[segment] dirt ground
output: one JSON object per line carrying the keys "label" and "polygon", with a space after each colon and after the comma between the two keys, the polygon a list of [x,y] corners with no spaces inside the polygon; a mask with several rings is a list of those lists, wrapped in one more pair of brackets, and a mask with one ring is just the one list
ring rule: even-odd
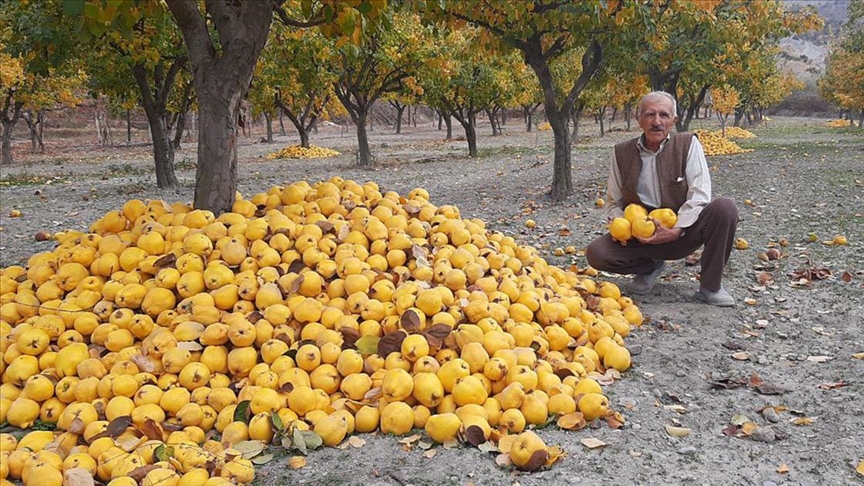
{"label": "dirt ground", "polygon": [[[750,250],[734,250],[723,282],[739,303],[732,309],[717,309],[692,300],[698,267],[671,261],[653,294],[636,299],[648,321],[626,340],[634,355],[634,366],[604,390],[627,421],[618,431],[604,425],[570,433],[551,426],[538,431],[547,443],[560,445],[568,455],[552,467],[526,475],[495,465],[495,456],[472,448],[440,449],[428,459],[418,447],[408,451],[391,436],[365,436],[365,447],[314,451],[304,469],[289,470],[282,455],[258,472],[258,484],[474,485],[525,484],[650,484],[819,485],[864,484],[854,467],[864,459],[864,309],[864,133],[826,127],[822,119],[776,118],[753,131],[758,138],[738,142],[752,153],[709,158],[715,195],[735,199],[741,218],[737,234],[750,242]],[[377,167],[369,172],[355,168],[354,132],[330,126],[313,135],[311,143],[343,152],[339,157],[314,160],[266,160],[263,155],[296,142],[296,136],[280,136],[272,146],[247,138],[240,147],[239,190],[249,195],[295,180],[315,181],[335,176],[379,183],[383,189],[406,193],[414,187],[426,187],[434,204],[456,204],[464,217],[481,217],[490,228],[515,236],[520,243],[536,246],[556,266],[587,265],[583,256],[553,257],[553,248],[573,245],[582,249],[603,230],[603,211],[593,204],[603,189],[611,145],[637,134],[621,130],[621,122],[601,139],[594,124],[584,122],[580,142],[573,147],[574,196],[566,203],[553,203],[547,196],[552,174],[551,131],[526,133],[522,124],[510,119],[501,136],[491,137],[488,125],[479,127],[480,156],[469,160],[465,141],[447,141],[432,125],[409,127],[399,136],[384,126],[369,132]],[[50,250],[54,243],[34,241],[36,232],[85,228],[105,212],[119,208],[129,197],[190,202],[194,191],[194,146],[188,143],[177,157],[181,189],[156,190],[148,146],[103,149],[84,143],[75,146],[59,143],[43,156],[32,156],[19,146],[17,165],[2,168],[0,191],[0,266],[23,262],[34,252]],[[690,434],[679,439],[666,433],[667,424],[691,429]],[[758,256],[773,246],[780,250],[780,259],[764,261]],[[849,239],[846,247],[822,244],[840,233]],[[587,438],[601,439],[607,446],[590,450],[580,442]],[[600,275],[626,289],[628,276]],[[693,128],[717,128],[714,122],[695,120]],[[528,217],[538,222],[532,231],[523,226]],[[9,218],[12,209],[21,210],[21,218]]]}

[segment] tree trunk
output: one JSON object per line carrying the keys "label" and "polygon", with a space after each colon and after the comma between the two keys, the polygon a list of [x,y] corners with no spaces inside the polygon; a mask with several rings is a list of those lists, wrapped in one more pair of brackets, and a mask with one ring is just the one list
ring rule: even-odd
{"label": "tree trunk", "polygon": [[[194,208],[210,210],[217,215],[231,210],[235,199],[237,184],[237,125],[241,101],[249,89],[255,65],[267,39],[273,17],[274,2],[218,2],[207,0],[204,4],[211,13],[208,17],[216,26],[209,30],[197,0],[165,0],[183,35],[192,64],[193,82],[198,99],[200,124]],[[219,35],[217,51],[210,36],[214,33]]]}
{"label": "tree trunk", "polygon": [[412,125],[415,129],[417,126],[417,112],[419,108],[419,106],[414,106],[413,109],[412,121]]}
{"label": "tree trunk", "polygon": [[42,138],[44,131],[44,111],[38,110],[35,114],[31,111],[25,114],[24,118],[29,130],[31,145],[31,151],[34,153],[44,153],[45,151],[44,143]]}
{"label": "tree trunk", "polygon": [[283,120],[283,115],[281,111],[280,110],[279,114],[280,135],[285,137],[286,133],[285,128]]}
{"label": "tree trunk", "polygon": [[572,127],[570,143],[578,143],[578,139],[580,122],[584,108],[584,106],[581,102],[576,105],[571,113],[571,119]]}
{"label": "tree trunk", "polygon": [[366,129],[366,123],[368,116],[368,108],[362,105],[355,115],[352,118],[356,127],[358,142],[358,166],[365,169],[370,169],[372,166],[372,161],[371,152],[369,146],[368,137]]}
{"label": "tree trunk", "polygon": [[554,79],[550,70],[548,58],[544,55],[541,41],[538,36],[529,40],[523,48],[525,62],[529,65],[536,74],[544,96],[544,105],[546,116],[552,129],[554,138],[554,162],[552,188],[549,196],[555,201],[565,201],[573,192],[572,180],[570,134],[568,123],[571,111],[576,101],[591,79],[598,71],[602,57],[602,48],[598,42],[593,42],[584,53],[581,60],[582,70],[579,76],[574,82],[564,102],[559,105]]}
{"label": "tree trunk", "polygon": [[173,136],[172,146],[175,151],[181,149],[182,138],[184,133],[186,129],[186,124],[187,116],[185,110],[184,112],[179,113],[177,117],[176,125],[174,129],[174,138]]}
{"label": "tree trunk", "polygon": [[452,121],[449,115],[444,115],[444,119],[446,127],[446,140],[452,140],[453,136],[452,135]]}
{"label": "tree trunk", "polygon": [[266,139],[267,143],[273,143],[273,123],[272,116],[269,112],[265,112],[264,115],[265,119],[266,131]]}
{"label": "tree trunk", "polygon": [[[736,127],[740,127],[740,123],[742,118],[743,118],[744,113],[740,110],[736,110],[733,122],[733,126]],[[720,116],[719,112],[718,114],[718,118]],[[724,132],[724,137],[725,135],[725,130]]]}
{"label": "tree trunk", "polygon": [[126,110],[127,140],[127,145],[131,144],[131,110],[127,108]]}
{"label": "tree trunk", "polygon": [[598,114],[599,125],[600,135],[601,138],[605,136],[605,114],[606,108],[604,107],[602,108],[601,108]]}
{"label": "tree trunk", "polygon": [[[395,134],[401,134],[402,121],[403,113],[405,109],[405,105],[396,105],[396,129]],[[409,116],[410,118],[410,111]]]}
{"label": "tree trunk", "polygon": [[688,131],[695,113],[697,113],[704,101],[710,87],[709,85],[703,85],[695,99],[691,96],[689,100],[689,104],[687,107],[685,115],[683,118],[683,124],[679,119],[680,131]]}
{"label": "tree trunk", "polygon": [[304,148],[310,148],[309,136],[309,132],[306,125],[304,124],[304,120],[293,113],[284,103],[277,99],[276,104],[280,109],[280,121],[281,119],[281,114],[287,115],[297,131],[300,138],[300,146]]}
{"label": "tree trunk", "polygon": [[2,142],[0,142],[2,156],[0,156],[0,164],[5,165],[10,165],[13,161],[11,146],[11,138],[14,125],[11,121],[7,120],[3,117],[0,121],[0,128],[2,128],[2,134],[0,134],[0,138],[2,138]]}
{"label": "tree trunk", "polygon": [[625,107],[625,115],[624,115],[626,119],[626,131],[630,131],[631,127],[632,113],[632,105],[628,103]]}
{"label": "tree trunk", "polygon": [[171,188],[176,187],[178,183],[174,172],[173,163],[174,153],[172,141],[169,132],[168,115],[166,104],[169,87],[156,86],[157,98],[152,96],[148,71],[143,65],[134,65],[132,69],[132,73],[138,85],[141,104],[145,112],[150,130],[153,147],[157,184],[158,188]]}
{"label": "tree trunk", "polygon": [[439,131],[442,130],[443,119],[443,115],[438,111],[436,109],[436,111],[438,115],[438,121],[437,128]]}
{"label": "tree trunk", "polygon": [[0,165],[10,165],[13,161],[13,156],[11,146],[12,133],[21,115],[21,110],[23,106],[23,102],[13,100],[10,92],[6,97],[2,111],[0,111],[0,141]]}
{"label": "tree trunk", "polygon": [[483,111],[485,111],[487,118],[489,121],[491,126],[492,132],[492,136],[497,136],[498,132],[495,121],[495,117],[493,112],[491,108],[487,108]]}

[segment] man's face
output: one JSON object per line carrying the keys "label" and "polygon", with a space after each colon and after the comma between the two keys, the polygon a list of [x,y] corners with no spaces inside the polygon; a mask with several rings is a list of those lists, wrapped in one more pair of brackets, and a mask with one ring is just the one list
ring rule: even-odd
{"label": "man's face", "polygon": [[660,144],[669,134],[678,119],[677,114],[673,112],[671,101],[662,97],[653,97],[647,99],[642,102],[641,110],[638,118],[638,122],[644,133],[645,142],[647,147],[652,150],[658,150]]}

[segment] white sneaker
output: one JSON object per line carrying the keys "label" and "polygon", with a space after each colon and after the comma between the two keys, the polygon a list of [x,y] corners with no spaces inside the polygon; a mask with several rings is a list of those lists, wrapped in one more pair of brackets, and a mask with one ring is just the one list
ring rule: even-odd
{"label": "white sneaker", "polygon": [[702,288],[693,295],[696,299],[715,306],[722,307],[735,307],[735,300],[722,286],[718,291],[714,292]]}
{"label": "white sneaker", "polygon": [[655,268],[651,273],[642,275],[635,275],[630,288],[631,293],[638,294],[646,294],[652,290],[655,284],[656,277],[659,276],[665,267],[665,260],[657,260]]}

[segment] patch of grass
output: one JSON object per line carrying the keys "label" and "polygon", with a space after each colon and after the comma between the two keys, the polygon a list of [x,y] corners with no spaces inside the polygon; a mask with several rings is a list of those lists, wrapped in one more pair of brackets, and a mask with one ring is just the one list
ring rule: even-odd
{"label": "patch of grass", "polygon": [[194,160],[187,157],[183,157],[180,161],[174,164],[175,169],[180,170],[197,170],[197,161]]}
{"label": "patch of grass", "polygon": [[149,167],[147,168],[137,167],[129,163],[125,163],[121,164],[110,164],[107,169],[110,174],[115,176],[130,175],[142,175],[146,174],[151,173],[153,169]]}
{"label": "patch of grass", "polygon": [[64,183],[69,181],[68,176],[58,175],[46,176],[24,173],[5,176],[0,180],[0,187],[9,187],[30,186],[48,184]]}
{"label": "patch of grass", "polygon": [[488,147],[478,148],[477,152],[477,156],[480,157],[501,156],[521,154],[528,154],[535,151],[530,147],[506,145],[501,147]]}

